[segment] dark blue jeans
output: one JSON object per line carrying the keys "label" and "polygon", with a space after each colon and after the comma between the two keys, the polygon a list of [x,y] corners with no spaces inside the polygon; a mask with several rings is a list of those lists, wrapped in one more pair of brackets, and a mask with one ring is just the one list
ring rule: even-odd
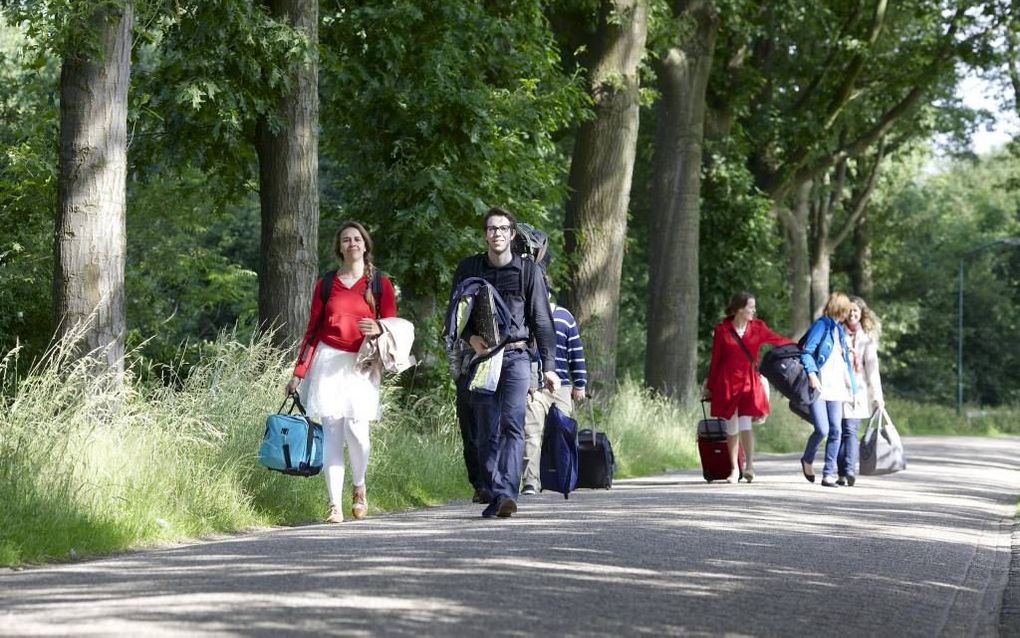
{"label": "dark blue jeans", "polygon": [[859,442],[857,438],[860,420],[848,418],[842,420],[842,432],[840,449],[837,458],[837,466],[839,476],[855,476],[859,453]]}
{"label": "dark blue jeans", "polygon": [[488,395],[475,392],[471,393],[471,405],[474,413],[477,430],[476,442],[480,467],[480,483],[495,497],[516,499],[522,470],[524,443],[524,426],[526,403],[530,381],[530,357],[526,351],[509,351],[504,353],[499,383],[494,394]]}
{"label": "dark blue jeans", "polygon": [[485,486],[480,479],[478,449],[476,444],[477,430],[474,413],[471,404],[471,394],[467,387],[469,380],[469,375],[464,374],[456,380],[456,410],[463,446],[463,455],[469,481],[473,487],[478,488]]}
{"label": "dark blue jeans", "polygon": [[823,477],[835,477],[837,473],[836,469],[837,457],[840,447],[841,440],[842,402],[838,401],[825,401],[820,398],[810,405],[810,410],[814,430],[809,437],[802,460],[809,464],[814,462],[815,456],[822,439],[826,438],[824,470]]}

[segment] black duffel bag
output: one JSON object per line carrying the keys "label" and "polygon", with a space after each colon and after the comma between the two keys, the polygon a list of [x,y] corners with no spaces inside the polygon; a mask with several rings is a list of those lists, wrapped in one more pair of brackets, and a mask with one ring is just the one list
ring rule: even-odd
{"label": "black duffel bag", "polygon": [[811,423],[809,407],[819,396],[818,391],[812,389],[800,358],[802,351],[797,344],[789,344],[774,347],[763,356],[758,370],[768,381],[772,387],[789,400],[789,406],[791,411]]}

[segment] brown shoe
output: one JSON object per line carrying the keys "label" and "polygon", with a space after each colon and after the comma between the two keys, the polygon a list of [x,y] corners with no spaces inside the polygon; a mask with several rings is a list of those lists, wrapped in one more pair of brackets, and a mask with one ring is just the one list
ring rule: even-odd
{"label": "brown shoe", "polygon": [[342,523],[344,520],[344,518],[340,508],[335,505],[330,505],[330,512],[328,516],[324,522],[333,524],[338,523]]}
{"label": "brown shoe", "polygon": [[364,519],[367,513],[366,490],[365,486],[356,486],[353,488],[352,507],[352,515],[354,519],[359,520]]}

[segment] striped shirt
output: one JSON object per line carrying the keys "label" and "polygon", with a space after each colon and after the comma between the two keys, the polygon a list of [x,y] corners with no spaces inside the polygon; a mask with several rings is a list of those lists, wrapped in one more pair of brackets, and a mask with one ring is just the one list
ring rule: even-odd
{"label": "striped shirt", "polygon": [[554,304],[552,316],[556,335],[556,370],[563,384],[581,388],[586,387],[587,377],[583,346],[575,319],[569,310]]}

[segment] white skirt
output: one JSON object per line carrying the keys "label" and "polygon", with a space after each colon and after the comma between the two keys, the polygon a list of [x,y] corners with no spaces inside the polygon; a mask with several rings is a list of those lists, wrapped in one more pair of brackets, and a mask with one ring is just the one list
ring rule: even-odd
{"label": "white skirt", "polygon": [[323,418],[351,418],[359,420],[376,420],[380,417],[379,386],[374,383],[369,372],[357,370],[356,363],[357,353],[339,350],[320,342],[315,349],[312,362],[299,390],[309,418],[321,422]]}

